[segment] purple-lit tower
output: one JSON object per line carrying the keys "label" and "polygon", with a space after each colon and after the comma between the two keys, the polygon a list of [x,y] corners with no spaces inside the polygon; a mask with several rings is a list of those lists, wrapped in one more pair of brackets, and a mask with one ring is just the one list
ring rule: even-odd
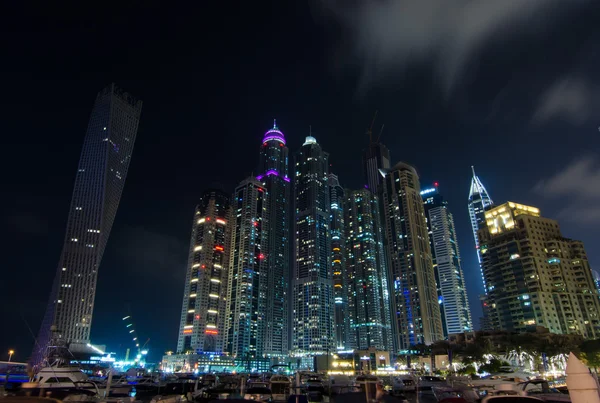
{"label": "purple-lit tower", "polygon": [[278,128],[274,120],[273,128],[265,132],[260,151],[259,174],[256,178],[263,183],[269,194],[267,210],[269,215],[268,220],[268,240],[266,261],[267,267],[267,287],[265,321],[263,348],[263,356],[275,359],[287,356],[289,348],[289,330],[288,326],[289,304],[288,298],[289,274],[289,217],[290,195],[290,180],[288,176],[288,151],[284,135]]}

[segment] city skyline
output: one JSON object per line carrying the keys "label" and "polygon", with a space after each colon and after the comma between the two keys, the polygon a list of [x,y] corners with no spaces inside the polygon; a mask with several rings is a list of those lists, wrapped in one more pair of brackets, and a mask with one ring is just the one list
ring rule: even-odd
{"label": "city skyline", "polygon": [[[15,331],[0,335],[0,351],[14,349],[13,360],[27,360],[46,307],[62,245],[85,131],[96,92],[113,81],[145,102],[126,186],[99,271],[91,339],[122,354],[135,346],[120,319],[132,313],[140,340],[147,343],[152,359],[176,345],[194,209],[206,189],[221,188],[229,194],[243,178],[258,175],[257,154],[265,131],[276,117],[292,156],[311,132],[330,155],[331,168],[345,188],[362,189],[365,183],[360,151],[369,146],[368,130],[378,109],[372,137],[386,144],[394,158],[390,163],[405,161],[416,168],[423,186],[438,181],[453,213],[474,323],[482,315],[477,297],[483,290],[466,203],[473,165],[497,204],[509,200],[538,207],[546,216],[558,220],[564,234],[585,242],[592,269],[599,268],[597,172],[600,163],[597,109],[598,56],[593,50],[599,40],[600,5],[590,2],[536,2],[517,14],[503,3],[491,14],[489,5],[480,5],[481,29],[473,31],[457,22],[474,10],[465,4],[452,8],[433,0],[434,7],[448,12],[420,13],[416,6],[399,15],[388,3],[375,4],[370,12],[358,14],[359,24],[347,25],[340,10],[313,4],[278,2],[240,5],[239,13],[232,14],[222,4],[192,5],[186,10],[147,3],[115,9],[81,7],[63,10],[48,6],[30,9],[19,3],[10,3],[12,18],[3,26],[16,40],[6,41],[7,63],[0,67],[7,77],[2,112],[5,174],[2,215],[5,256],[1,293],[10,303],[0,307],[3,318]],[[373,38],[389,25],[388,15],[406,23],[392,25],[395,34]],[[198,14],[218,16],[198,25]]]}

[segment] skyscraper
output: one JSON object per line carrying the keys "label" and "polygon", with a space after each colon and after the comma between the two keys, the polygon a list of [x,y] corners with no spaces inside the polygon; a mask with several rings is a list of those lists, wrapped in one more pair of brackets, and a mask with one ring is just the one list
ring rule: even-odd
{"label": "skyscraper", "polygon": [[289,232],[290,180],[288,176],[288,151],[283,133],[278,128],[275,121],[273,127],[265,133],[260,150],[259,175],[257,179],[263,183],[268,193],[268,242],[267,246],[269,253],[266,259],[267,270],[266,275],[267,287],[263,354],[268,357],[285,357],[289,351],[288,339],[289,335],[289,298],[288,294],[289,280]]}
{"label": "skyscraper", "polygon": [[347,350],[349,327],[347,292],[348,293],[346,278],[345,259],[346,249],[344,227],[344,190],[340,185],[337,175],[329,174],[329,181],[331,212],[330,232],[331,236],[331,262],[333,285],[334,304],[335,345],[337,350]]}
{"label": "skyscraper", "polygon": [[392,305],[394,333],[396,337],[395,346],[397,350],[406,350],[412,345],[420,343],[428,344],[443,339],[443,330],[439,306],[432,258],[427,227],[418,175],[414,167],[400,162],[388,170],[381,170],[385,177],[383,203],[384,207],[387,251],[390,261]]}
{"label": "skyscraper", "polygon": [[380,169],[387,170],[390,168],[390,153],[386,146],[379,142],[375,142],[371,138],[369,147],[363,151],[363,163],[364,175],[366,179],[367,188],[375,194],[379,196],[383,185],[383,179],[380,173]]}
{"label": "skyscraper", "polygon": [[477,252],[477,256],[480,267],[484,289],[487,292],[485,281],[481,264],[480,244],[478,237],[478,230],[484,226],[485,226],[485,210],[492,206],[493,202],[486,189],[476,174],[472,165],[472,177],[469,195],[468,208]]}
{"label": "skyscraper", "polygon": [[565,238],[561,234],[557,221],[542,217],[538,208],[508,202],[485,211],[486,224],[479,232],[484,275],[488,289],[488,304],[490,308],[490,318],[495,329],[508,331],[523,332],[529,327],[544,326],[553,333],[566,334],[575,333],[589,339],[600,338],[600,301],[590,266],[582,242]]}
{"label": "skyscraper", "polygon": [[387,278],[387,266],[384,253],[383,236],[378,198],[373,193],[366,189],[352,191],[346,190],[346,200],[344,206],[345,215],[344,219],[346,236],[346,264],[345,271],[347,279],[348,319],[350,330],[348,341],[348,348],[365,350],[373,347],[378,350],[389,351],[392,347],[392,340],[389,293]]}
{"label": "skyscraper", "polygon": [[[115,85],[111,84],[98,93],[90,117],[77,172],[67,223],[65,239],[47,309],[36,345],[43,350],[50,339],[52,326],[56,327],[57,336],[70,343],[85,345],[89,343],[98,271],[115,217],[127,175],[141,114],[142,102]],[[39,363],[42,357],[41,350],[33,352],[33,361]]]}
{"label": "skyscraper", "polygon": [[252,177],[241,182],[235,190],[231,202],[231,216],[230,220],[231,232],[227,303],[227,345],[226,350],[235,357],[241,359],[251,359],[263,357],[264,344],[267,286],[268,233],[268,208],[269,204],[267,191],[263,184]]}
{"label": "skyscraper", "polygon": [[226,319],[226,298],[227,282],[230,234],[227,227],[230,213],[229,197],[223,192],[216,190],[210,190],[205,192],[195,210],[192,226],[192,233],[189,252],[187,272],[181,316],[177,352],[182,353],[191,352],[200,354],[205,353],[219,354],[224,352],[224,343]]}
{"label": "skyscraper", "polygon": [[[324,152],[314,137],[308,136],[295,156],[294,202],[295,261],[293,295],[294,300],[293,311],[293,355],[299,358],[308,358],[329,353],[334,351],[334,317],[332,283],[330,260],[331,249],[329,228],[330,216],[330,207],[328,179],[328,154]],[[311,359],[306,359],[300,364],[311,366]]]}
{"label": "skyscraper", "polygon": [[429,232],[429,236],[438,290],[438,297],[445,338],[448,334],[468,332],[473,330],[470,310],[467,295],[453,216],[448,208],[448,204],[439,192],[436,182],[435,187],[421,190]]}

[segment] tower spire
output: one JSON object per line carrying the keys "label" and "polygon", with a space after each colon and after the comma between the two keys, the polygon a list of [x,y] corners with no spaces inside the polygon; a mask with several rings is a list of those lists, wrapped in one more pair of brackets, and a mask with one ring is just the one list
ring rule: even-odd
{"label": "tower spire", "polygon": [[274,121],[273,125],[273,129],[277,129],[276,119],[274,117],[273,121]]}
{"label": "tower spire", "polygon": [[474,166],[473,165],[471,166],[472,170],[473,177],[476,177],[475,170],[474,171]]}

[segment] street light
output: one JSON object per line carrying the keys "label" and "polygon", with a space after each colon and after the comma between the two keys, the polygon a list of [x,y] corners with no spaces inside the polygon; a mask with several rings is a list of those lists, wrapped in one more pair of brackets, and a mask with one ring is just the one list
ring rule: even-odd
{"label": "street light", "polygon": [[12,355],[14,354],[14,350],[9,350],[8,353],[9,355],[8,362],[11,362]]}

